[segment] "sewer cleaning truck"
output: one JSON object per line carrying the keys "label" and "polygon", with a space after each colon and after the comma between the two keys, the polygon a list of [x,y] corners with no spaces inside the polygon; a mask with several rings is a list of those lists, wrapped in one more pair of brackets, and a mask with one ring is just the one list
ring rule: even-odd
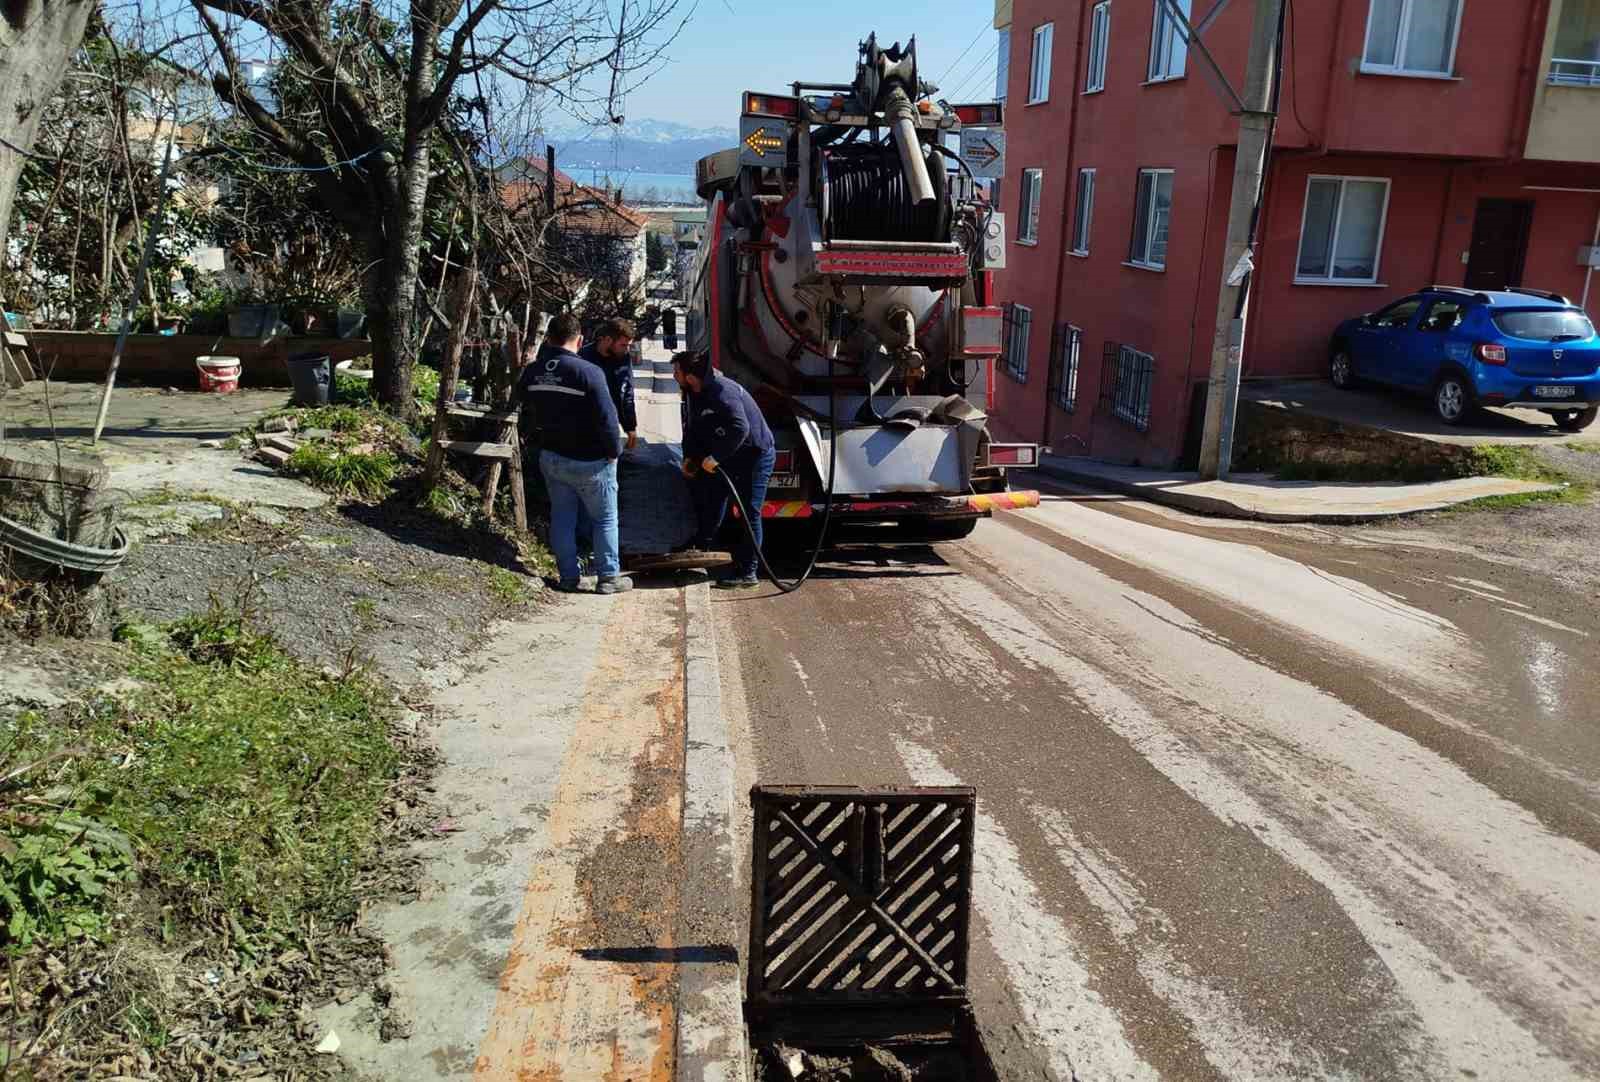
{"label": "sewer cleaning truck", "polygon": [[987,418],[1004,325],[991,285],[1005,251],[1003,221],[982,190],[980,179],[997,175],[1004,155],[1000,104],[949,104],[918,74],[915,41],[882,49],[872,35],[861,45],[852,83],[793,83],[785,93],[744,92],[738,146],[697,162],[697,193],[708,202],[707,226],[697,254],[686,322],[689,348],[709,351],[716,368],[751,391],[776,434],[777,462],[762,513],[774,541],[785,527],[813,530],[831,506],[831,523],[883,527],[885,540],[951,540],[970,534],[977,520],[998,511],[1037,505],[1038,493],[1012,489],[1010,471],[1037,465],[1037,445],[993,440]]}

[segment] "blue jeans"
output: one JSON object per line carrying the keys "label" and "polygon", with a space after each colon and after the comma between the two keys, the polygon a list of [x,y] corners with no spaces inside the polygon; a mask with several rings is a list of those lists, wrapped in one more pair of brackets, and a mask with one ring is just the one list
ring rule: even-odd
{"label": "blue jeans", "polygon": [[539,464],[551,501],[550,543],[556,559],[560,581],[575,582],[579,577],[577,534],[580,512],[584,513],[591,524],[595,572],[602,579],[617,576],[620,571],[617,502],[617,465],[615,460],[582,461],[565,457],[544,449],[540,454]]}
{"label": "blue jeans", "polygon": [[[775,462],[775,449],[760,451],[747,447],[734,454],[730,461],[719,464],[718,471],[723,472],[733,481],[749,517],[750,531],[740,527],[733,553],[735,576],[756,576],[758,569],[757,551],[763,542],[763,508],[768,485]],[[695,476],[694,490],[700,530],[699,545],[706,548],[713,544],[725,518],[730,501],[726,483],[719,477],[701,472]]]}

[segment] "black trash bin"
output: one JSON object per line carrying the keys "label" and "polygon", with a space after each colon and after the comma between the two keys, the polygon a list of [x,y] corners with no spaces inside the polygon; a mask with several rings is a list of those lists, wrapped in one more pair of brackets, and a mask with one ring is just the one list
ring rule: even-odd
{"label": "black trash bin", "polygon": [[293,388],[291,404],[301,406],[321,406],[329,404],[332,379],[331,356],[312,352],[306,352],[289,356],[287,365]]}

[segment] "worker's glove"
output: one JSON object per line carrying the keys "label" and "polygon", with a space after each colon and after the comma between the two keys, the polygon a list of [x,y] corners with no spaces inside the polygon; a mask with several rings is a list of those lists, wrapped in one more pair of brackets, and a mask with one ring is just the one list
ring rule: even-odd
{"label": "worker's glove", "polygon": [[626,435],[626,441],[625,445],[626,449],[631,451],[636,448],[638,440],[637,432],[628,432]]}
{"label": "worker's glove", "polygon": [[692,460],[685,459],[682,463],[681,470],[684,476],[691,478],[695,476],[699,469]]}
{"label": "worker's glove", "polygon": [[718,462],[713,456],[706,456],[701,463],[702,468],[709,474],[714,474],[718,467]]}

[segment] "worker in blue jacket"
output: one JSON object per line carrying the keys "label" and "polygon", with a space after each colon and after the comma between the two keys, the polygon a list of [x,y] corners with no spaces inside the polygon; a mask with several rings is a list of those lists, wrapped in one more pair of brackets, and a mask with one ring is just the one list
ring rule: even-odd
{"label": "worker in blue jacket", "polygon": [[516,391],[524,413],[530,416],[540,449],[539,466],[551,500],[550,543],[558,564],[558,589],[573,593],[580,586],[577,536],[580,507],[592,525],[592,541],[598,594],[615,594],[632,589],[632,580],[620,574],[617,502],[617,461],[623,450],[623,438],[606,380],[600,368],[577,355],[582,327],[576,317],[567,313],[552,319],[545,341],[553,347],[523,369]]}
{"label": "worker in blue jacket", "polygon": [[729,498],[726,482],[714,475],[721,471],[733,482],[748,516],[749,531],[741,530],[731,573],[714,584],[719,589],[741,589],[758,585],[758,553],[763,540],[762,511],[775,457],[773,434],[755,401],[741,385],[723,377],[711,367],[709,354],[690,352],[674,355],[674,377],[686,395],[687,405],[683,445],[683,473],[692,480],[698,518],[697,548],[711,548],[727,513]]}
{"label": "worker in blue jacket", "polygon": [[633,361],[631,348],[636,336],[635,326],[630,320],[614,317],[603,322],[596,328],[593,341],[583,346],[578,355],[600,367],[605,376],[610,394],[626,439],[626,450],[633,450],[637,442],[637,417],[632,376]]}

